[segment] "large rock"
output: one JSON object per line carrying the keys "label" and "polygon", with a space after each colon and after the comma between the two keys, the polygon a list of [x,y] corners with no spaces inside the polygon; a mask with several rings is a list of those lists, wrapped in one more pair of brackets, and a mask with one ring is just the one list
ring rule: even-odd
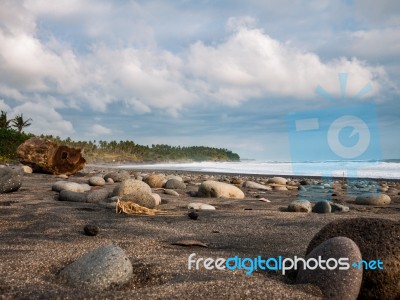
{"label": "large rock", "polygon": [[390,204],[391,200],[390,196],[386,195],[387,194],[376,193],[374,194],[365,194],[357,197],[355,203],[361,205],[374,205],[378,206]]}
{"label": "large rock", "polygon": [[186,185],[183,181],[179,181],[178,179],[171,178],[173,179],[169,179],[165,184],[165,188],[168,189],[186,189]]}
{"label": "large rock", "polygon": [[43,138],[34,137],[27,140],[17,148],[17,154],[21,163],[29,166],[36,172],[48,173],[57,175],[60,174],[72,175],[83,169],[86,164],[86,160],[83,158],[81,149],[64,146],[60,146],[54,142]]}
{"label": "large rock", "polygon": [[75,192],[85,192],[90,190],[92,188],[87,184],[80,184],[75,182],[61,181],[56,181],[52,186],[52,190],[57,192],[61,192],[63,190],[67,190]]}
{"label": "large rock", "polygon": [[289,212],[301,212],[310,213],[312,209],[312,207],[311,203],[307,200],[296,200],[294,201],[293,201],[289,204],[288,209]]}
{"label": "large rock", "polygon": [[244,197],[244,193],[240,189],[233,185],[226,183],[225,183],[209,180],[202,182],[200,186],[199,187],[197,195],[199,197],[214,197],[218,198],[223,197],[228,198],[243,199]]}
{"label": "large rock", "polygon": [[400,295],[400,222],[383,219],[367,218],[356,218],[344,220],[340,219],[328,224],[324,227],[316,234],[308,245],[307,254],[323,242],[334,237],[341,236],[347,237],[353,240],[358,246],[361,252],[363,260],[380,260],[384,263],[383,270],[364,270],[362,284],[359,299],[398,299]]}
{"label": "large rock", "polygon": [[[312,259],[319,260],[319,257],[326,261],[322,267],[318,267],[314,270],[306,269],[302,266],[298,266],[298,271],[296,283],[301,284],[314,284],[320,287],[326,299],[355,300],[358,296],[361,287],[363,270],[351,267],[351,263],[360,261],[362,258],[360,251],[356,243],[347,237],[335,237],[324,242],[311,251],[306,257],[306,261]],[[340,270],[337,261],[341,258],[348,258],[349,269],[345,270]],[[335,269],[335,263],[337,266]]]}
{"label": "large rock", "polygon": [[129,194],[125,195],[120,199],[123,201],[131,201],[141,206],[146,207],[152,209],[159,203],[151,193],[146,193],[136,192],[133,194]]}
{"label": "large rock", "polygon": [[268,183],[276,184],[281,185],[286,185],[287,181],[288,180],[282,177],[271,177],[273,178],[269,178],[267,182]]}
{"label": "large rock", "polygon": [[129,194],[134,194],[138,192],[143,193],[151,194],[152,192],[150,186],[142,181],[137,180],[133,179],[127,179],[114,188],[114,190],[112,194],[114,196],[121,196]]}
{"label": "large rock", "polygon": [[4,168],[0,168],[0,193],[7,193],[17,191],[22,185],[22,178],[21,173],[10,168],[6,167]]}
{"label": "large rock", "polygon": [[123,250],[119,247],[115,245],[108,245],[97,249],[83,256],[65,268],[60,272],[60,276],[70,284],[79,287],[81,286],[94,291],[98,291],[105,290],[112,287],[125,285],[131,278],[133,273],[133,268],[129,259]]}
{"label": "large rock", "polygon": [[104,176],[104,180],[107,181],[110,177],[113,181],[114,182],[122,182],[125,180],[130,179],[130,175],[127,171],[123,170],[122,170],[115,172],[111,172],[107,174]]}
{"label": "large rock", "polygon": [[244,181],[243,187],[253,189],[263,190],[267,190],[269,191],[273,189],[269,186],[264,185],[251,181],[246,181],[245,183]]}
{"label": "large rock", "polygon": [[160,174],[154,174],[147,176],[144,181],[152,188],[162,188],[164,184],[165,176]]}

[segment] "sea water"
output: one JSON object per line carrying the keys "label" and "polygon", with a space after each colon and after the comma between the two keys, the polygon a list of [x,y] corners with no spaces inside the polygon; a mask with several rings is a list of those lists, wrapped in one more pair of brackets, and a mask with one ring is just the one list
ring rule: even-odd
{"label": "sea water", "polygon": [[239,162],[213,162],[167,163],[148,164],[126,165],[119,166],[120,168],[133,169],[160,170],[194,171],[224,173],[253,174],[263,175],[312,176],[325,176],[346,177],[371,178],[394,179],[400,179],[400,162],[396,161],[373,162],[359,161],[338,161],[316,162],[282,162],[266,161],[244,160]]}

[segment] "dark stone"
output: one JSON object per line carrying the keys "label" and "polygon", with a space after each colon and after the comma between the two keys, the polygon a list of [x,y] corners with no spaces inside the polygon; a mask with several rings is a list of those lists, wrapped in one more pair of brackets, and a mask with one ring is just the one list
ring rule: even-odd
{"label": "dark stone", "polygon": [[327,201],[318,201],[314,206],[312,210],[312,212],[319,213],[331,213],[331,206],[329,202]]}
{"label": "dark stone", "polygon": [[90,236],[95,236],[97,235],[99,231],[99,227],[95,225],[94,225],[89,224],[84,226],[84,231],[85,235]]}
{"label": "dark stone", "polygon": [[355,242],[346,237],[335,237],[324,242],[315,248],[306,256],[305,261],[312,259],[317,260],[321,259],[327,261],[322,264],[323,269],[319,267],[315,269],[305,269],[303,263],[297,265],[298,273],[295,283],[302,284],[314,284],[320,287],[326,299],[333,299],[350,300],[357,299],[360,290],[362,279],[363,269],[354,268],[351,266],[346,270],[341,270],[335,265],[339,259],[344,257],[349,259],[349,265],[362,259],[359,248]]}
{"label": "dark stone", "polygon": [[165,187],[167,189],[186,189],[186,184],[183,182],[176,179],[170,179],[166,182]]}
{"label": "dark stone", "polygon": [[199,213],[197,213],[193,211],[188,214],[188,215],[190,219],[197,220],[199,215],[197,214]]}
{"label": "dark stone", "polygon": [[339,219],[328,224],[319,231],[313,238],[309,244],[307,250],[307,255],[317,246],[323,242],[334,237],[341,236],[347,237],[354,241],[358,246],[361,252],[363,260],[381,260],[384,264],[384,270],[364,270],[362,285],[358,299],[398,299],[400,295],[400,222],[391,220],[372,218],[354,218],[345,220]]}
{"label": "dark stone", "polygon": [[308,185],[308,182],[307,181],[303,179],[302,181],[301,179],[300,183],[299,181],[300,185]]}
{"label": "dark stone", "polygon": [[21,173],[10,168],[6,167],[4,168],[0,168],[0,193],[7,193],[17,191],[22,185],[22,177]]}
{"label": "dark stone", "polygon": [[91,203],[97,203],[105,201],[109,196],[110,195],[110,191],[106,189],[103,188],[103,189],[94,190],[90,191],[87,195],[86,202]]}

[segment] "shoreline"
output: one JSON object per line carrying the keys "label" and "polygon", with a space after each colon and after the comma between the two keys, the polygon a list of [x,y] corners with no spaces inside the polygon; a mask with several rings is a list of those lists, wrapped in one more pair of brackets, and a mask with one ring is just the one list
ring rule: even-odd
{"label": "shoreline", "polygon": [[[389,188],[388,193],[393,201],[389,205],[381,206],[358,205],[354,203],[354,196],[347,195],[340,182],[331,189],[317,190],[310,188],[319,200],[334,193],[338,195],[331,202],[347,205],[351,209],[347,212],[317,213],[287,212],[288,204],[300,198],[299,189],[275,190],[270,191],[244,187],[240,184],[232,184],[244,192],[244,199],[221,198],[209,198],[194,196],[201,182],[208,179],[232,181],[236,175],[205,172],[172,171],[168,173],[181,176],[186,181],[186,188],[175,189],[179,196],[164,193],[164,188],[151,188],[152,192],[160,195],[161,203],[156,208],[166,213],[153,216],[118,214],[114,210],[95,203],[60,201],[58,192],[52,191],[53,183],[62,180],[86,184],[91,176],[103,176],[118,169],[111,167],[87,166],[77,174],[68,178],[40,173],[24,174],[22,186],[18,191],[0,195],[0,234],[2,245],[0,253],[0,292],[6,299],[25,298],[79,298],[96,299],[100,298],[170,299],[183,298],[226,299],[266,299],[324,299],[321,289],[311,284],[296,284],[292,279],[277,272],[263,272],[258,270],[247,276],[243,270],[229,271],[188,269],[188,258],[193,252],[198,257],[268,257],[304,257],[310,241],[324,226],[332,222],[357,218],[371,218],[398,222],[400,210],[400,180],[392,182],[384,180],[378,183]],[[73,286],[62,281],[58,274],[68,265],[84,255],[98,248],[110,244],[117,245],[123,249],[133,266],[133,278],[125,285],[111,290],[101,291]],[[194,202],[215,206],[215,210],[197,212],[199,216],[196,221],[188,217],[188,204]],[[83,232],[83,227],[89,223],[99,227],[98,236],[86,236]],[[112,191],[120,183],[109,183],[102,187],[92,186],[88,193],[104,190]],[[180,246],[177,242],[190,240],[204,243],[208,247],[190,246]],[[128,170],[130,178],[144,177],[145,173],[138,170]],[[304,179],[311,184],[317,179],[298,177],[296,181]],[[255,175],[256,180],[271,176]],[[252,175],[242,175],[241,180]],[[156,173],[167,173],[165,170]]]}

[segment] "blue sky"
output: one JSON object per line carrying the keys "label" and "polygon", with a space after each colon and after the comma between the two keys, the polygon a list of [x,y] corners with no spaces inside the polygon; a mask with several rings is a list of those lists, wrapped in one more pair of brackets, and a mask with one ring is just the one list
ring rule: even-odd
{"label": "blue sky", "polygon": [[[333,104],[314,92],[318,84],[335,97],[340,97],[339,73],[347,73],[348,77],[345,103],[356,105],[373,102],[377,108],[377,123],[383,158],[400,158],[400,153],[397,138],[400,127],[400,5],[397,0],[377,1],[370,0],[358,1],[263,1],[259,0],[239,1],[152,1],[61,0],[57,1],[31,0],[20,1],[0,0],[0,109],[8,111],[10,115],[21,113],[33,119],[33,124],[26,131],[85,140],[133,140],[140,144],[203,145],[228,148],[239,153],[241,157],[272,160],[290,160],[290,153],[295,149],[289,138],[287,114],[318,109],[328,109]],[[350,99],[368,82],[374,88],[361,99]],[[310,140],[306,142],[318,148],[318,142]]]}

